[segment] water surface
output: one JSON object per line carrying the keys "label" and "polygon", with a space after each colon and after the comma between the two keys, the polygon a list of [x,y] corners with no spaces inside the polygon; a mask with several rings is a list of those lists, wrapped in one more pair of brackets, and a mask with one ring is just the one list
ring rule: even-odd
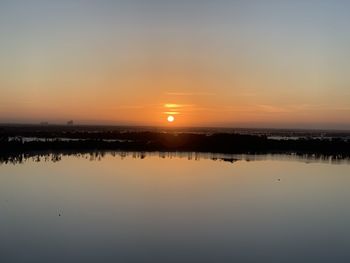
{"label": "water surface", "polygon": [[350,166],[347,161],[335,161],[329,158],[290,156],[220,156],[193,154],[172,154],[120,153],[94,156],[89,155],[30,158],[15,164],[9,162],[0,164],[0,262],[350,262]]}

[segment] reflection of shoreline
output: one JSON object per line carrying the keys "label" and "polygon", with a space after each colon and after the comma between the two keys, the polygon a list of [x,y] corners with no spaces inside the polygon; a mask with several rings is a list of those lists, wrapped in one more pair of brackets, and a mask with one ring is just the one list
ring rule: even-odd
{"label": "reflection of shoreline", "polygon": [[0,164],[20,164],[28,161],[39,162],[59,162],[65,157],[73,157],[85,159],[92,161],[99,161],[108,156],[115,158],[119,158],[122,160],[126,158],[143,159],[152,157],[156,157],[164,159],[184,159],[198,161],[202,159],[206,160],[221,161],[230,163],[234,163],[240,161],[291,161],[309,163],[343,164],[350,164],[350,158],[348,157],[307,154],[300,155],[296,154],[228,154],[210,153],[188,152],[157,152],[119,151],[101,151],[71,152],[73,151],[59,152],[54,153],[45,151],[47,152],[34,152],[23,154],[16,154],[4,156],[0,156]]}

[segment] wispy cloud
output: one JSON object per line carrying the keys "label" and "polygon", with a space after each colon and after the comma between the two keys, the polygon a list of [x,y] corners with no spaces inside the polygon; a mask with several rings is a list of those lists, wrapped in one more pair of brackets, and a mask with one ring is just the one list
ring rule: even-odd
{"label": "wispy cloud", "polygon": [[170,103],[166,103],[163,105],[165,108],[172,109],[176,109],[188,107],[192,107],[195,105],[191,104],[182,104]]}
{"label": "wispy cloud", "polygon": [[118,105],[120,106],[105,107],[102,109],[107,110],[140,110],[146,108],[146,106],[142,105]]}
{"label": "wispy cloud", "polygon": [[207,92],[166,92],[166,95],[175,96],[211,96],[215,95],[215,93]]}
{"label": "wispy cloud", "polygon": [[292,108],[288,107],[283,107],[271,105],[267,105],[263,104],[264,105],[256,105],[259,111],[261,111],[267,113],[285,113],[292,112],[293,110]]}
{"label": "wispy cloud", "polygon": [[187,112],[195,107],[195,105],[191,104],[182,104],[170,103],[166,103],[162,106],[166,109],[163,113],[169,115],[178,115],[182,113],[183,112]]}
{"label": "wispy cloud", "polygon": [[169,115],[177,115],[182,114],[180,112],[176,111],[167,111],[163,112],[164,114]]}
{"label": "wispy cloud", "polygon": [[263,104],[259,104],[254,106],[262,112],[269,113],[293,113],[297,112],[318,111],[326,111],[324,110],[330,111],[337,110],[341,111],[345,111],[350,110],[350,108],[348,107],[330,107],[326,105],[318,104],[292,104],[281,106]]}
{"label": "wispy cloud", "polygon": [[350,107],[338,107],[334,108],[334,110],[339,111],[350,111]]}

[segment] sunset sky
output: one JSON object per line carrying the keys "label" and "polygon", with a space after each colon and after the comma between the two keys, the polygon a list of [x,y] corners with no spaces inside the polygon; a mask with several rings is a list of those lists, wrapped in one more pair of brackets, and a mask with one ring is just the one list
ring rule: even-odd
{"label": "sunset sky", "polygon": [[[150,125],[251,127],[325,128],[350,129],[350,1],[295,0],[257,1],[231,0],[128,0],[122,1],[102,0],[96,1],[62,0],[58,1],[42,0],[1,0],[0,8],[0,122],[23,123],[37,123],[43,121],[62,123],[72,118],[76,123]],[[170,124],[167,120],[168,115],[174,116],[176,120]]]}

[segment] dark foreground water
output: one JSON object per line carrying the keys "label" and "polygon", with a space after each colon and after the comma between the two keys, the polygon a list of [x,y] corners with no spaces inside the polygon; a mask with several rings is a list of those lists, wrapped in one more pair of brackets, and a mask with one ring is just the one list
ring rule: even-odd
{"label": "dark foreground water", "polygon": [[284,156],[237,156],[237,159],[223,158],[227,162],[210,160],[220,158],[204,155],[124,154],[108,155],[103,158],[89,156],[53,158],[29,159],[20,164],[0,164],[0,262],[216,262],[350,262],[350,166],[347,161],[336,161],[325,159]]}

